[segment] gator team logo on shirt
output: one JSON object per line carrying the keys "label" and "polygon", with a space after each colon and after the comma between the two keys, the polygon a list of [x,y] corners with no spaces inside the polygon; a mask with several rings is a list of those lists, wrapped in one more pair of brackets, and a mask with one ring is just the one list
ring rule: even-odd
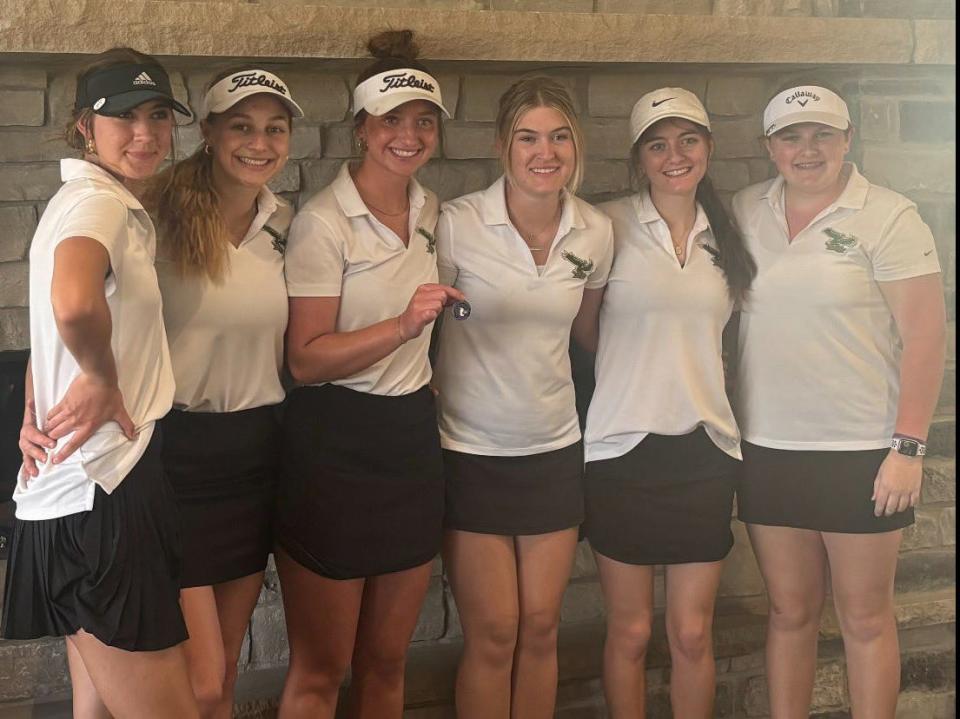
{"label": "gator team logo on shirt", "polygon": [[711,260],[714,266],[720,267],[720,251],[708,244],[704,243],[699,243],[698,246],[705,251],[711,256]]}
{"label": "gator team logo on shirt", "polygon": [[577,279],[585,279],[594,268],[594,262],[589,259],[585,260],[572,253],[564,250],[561,254],[562,258],[571,263],[574,267],[572,276]]}
{"label": "gator team logo on shirt", "polygon": [[265,225],[263,229],[273,238],[272,243],[272,248],[282,256],[285,254],[285,249],[287,242],[287,238],[282,234],[273,228],[267,225]]}
{"label": "gator team logo on shirt", "polygon": [[433,234],[421,227],[418,227],[416,232],[426,238],[426,248],[427,252],[431,254],[435,254],[435,250],[436,240]]}
{"label": "gator team logo on shirt", "polygon": [[844,254],[858,244],[858,240],[855,236],[842,233],[827,227],[823,232],[829,239],[825,243],[826,250],[840,254]]}

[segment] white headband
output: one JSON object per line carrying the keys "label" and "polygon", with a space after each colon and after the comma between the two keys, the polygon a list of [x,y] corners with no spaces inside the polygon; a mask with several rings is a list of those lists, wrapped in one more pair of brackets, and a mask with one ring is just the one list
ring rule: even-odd
{"label": "white headband", "polygon": [[358,114],[362,110],[376,116],[382,115],[402,104],[414,100],[425,100],[435,105],[449,118],[450,114],[443,105],[439,85],[436,79],[425,72],[408,68],[402,68],[382,72],[358,84],[353,93],[353,115]]}
{"label": "white headband", "polygon": [[204,96],[199,115],[199,119],[205,119],[210,113],[222,113],[243,99],[252,95],[264,93],[277,96],[290,111],[294,118],[301,118],[305,115],[299,105],[291,98],[289,89],[285,83],[272,73],[257,68],[233,73],[214,84]]}

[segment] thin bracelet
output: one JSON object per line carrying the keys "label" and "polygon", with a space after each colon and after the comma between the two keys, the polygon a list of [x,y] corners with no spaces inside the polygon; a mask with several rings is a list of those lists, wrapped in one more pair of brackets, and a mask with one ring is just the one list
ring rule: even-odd
{"label": "thin bracelet", "polygon": [[397,324],[397,331],[400,342],[401,345],[405,344],[406,340],[403,335],[402,331],[401,322],[401,316],[396,316]]}

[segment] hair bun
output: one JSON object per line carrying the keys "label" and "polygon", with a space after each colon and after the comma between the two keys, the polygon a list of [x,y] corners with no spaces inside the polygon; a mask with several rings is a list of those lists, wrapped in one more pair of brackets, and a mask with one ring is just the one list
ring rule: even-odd
{"label": "hair bun", "polygon": [[413,38],[415,33],[407,28],[403,30],[390,30],[381,32],[371,37],[367,43],[367,49],[372,56],[378,59],[396,59],[408,61],[415,60],[419,54],[419,47]]}

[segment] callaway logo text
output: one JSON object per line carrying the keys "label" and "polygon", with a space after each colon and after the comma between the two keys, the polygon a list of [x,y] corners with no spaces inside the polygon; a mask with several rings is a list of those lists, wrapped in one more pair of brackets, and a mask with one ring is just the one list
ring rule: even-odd
{"label": "callaway logo text", "polygon": [[232,87],[228,89],[228,92],[233,92],[240,88],[256,85],[268,87],[285,96],[289,93],[286,86],[269,78],[262,74],[252,73],[245,73],[231,77]]}
{"label": "callaway logo text", "polygon": [[432,83],[419,79],[412,74],[402,73],[401,74],[389,75],[383,77],[384,86],[380,90],[380,94],[392,89],[409,87],[421,89],[431,93],[435,91],[435,87]]}
{"label": "callaway logo text", "polygon": [[812,92],[804,90],[799,90],[785,99],[785,104],[790,104],[795,100],[801,107],[805,107],[811,98],[816,102],[819,102],[821,98],[816,94]]}

